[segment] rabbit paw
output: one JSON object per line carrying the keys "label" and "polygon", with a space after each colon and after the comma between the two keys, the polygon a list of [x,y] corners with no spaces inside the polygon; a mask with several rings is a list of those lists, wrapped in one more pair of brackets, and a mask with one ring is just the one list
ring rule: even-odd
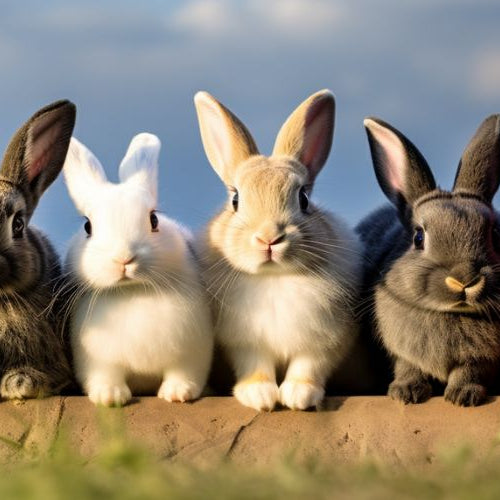
{"label": "rabbit paw", "polygon": [[202,388],[197,384],[191,381],[179,379],[174,380],[168,379],[163,381],[158,391],[158,397],[164,399],[169,402],[183,402],[196,399],[200,396]]}
{"label": "rabbit paw", "polygon": [[307,381],[285,380],[281,385],[279,389],[280,397],[280,401],[282,405],[294,410],[304,410],[311,407],[316,407],[320,404],[324,397],[324,388]]}
{"label": "rabbit paw", "polygon": [[3,399],[20,399],[41,397],[48,394],[48,386],[49,386],[47,378],[43,373],[36,371],[30,371],[23,369],[12,369],[5,373],[0,383],[0,394]]}
{"label": "rabbit paw", "polygon": [[235,386],[233,391],[234,395],[239,402],[244,405],[255,409],[259,411],[263,410],[268,411],[272,410],[278,400],[279,392],[277,384],[274,382],[268,381],[248,382],[242,381]]}
{"label": "rabbit paw", "polygon": [[469,383],[461,386],[447,386],[444,393],[444,399],[451,402],[456,405],[467,407],[472,406],[477,406],[483,403],[487,397],[487,391],[485,387],[479,384],[473,383]]}
{"label": "rabbit paw", "polygon": [[405,404],[414,403],[420,403],[424,402],[430,398],[432,394],[432,388],[430,383],[424,380],[414,380],[410,382],[403,382],[403,383],[395,381],[389,385],[388,394],[392,399],[401,401]]}
{"label": "rabbit paw", "polygon": [[96,385],[90,388],[88,392],[89,399],[94,403],[98,405],[109,406],[122,406],[129,402],[132,396],[130,389],[126,384],[103,384],[101,385]]}

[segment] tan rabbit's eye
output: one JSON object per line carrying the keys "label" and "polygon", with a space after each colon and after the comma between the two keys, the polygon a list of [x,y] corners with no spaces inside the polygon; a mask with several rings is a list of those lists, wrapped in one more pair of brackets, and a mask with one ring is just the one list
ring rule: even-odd
{"label": "tan rabbit's eye", "polygon": [[238,192],[239,191],[235,191],[233,195],[232,201],[232,205],[235,212],[238,210],[239,199]]}
{"label": "tan rabbit's eye", "polygon": [[157,215],[153,212],[151,212],[150,216],[150,220],[152,231],[153,232],[158,232],[158,227],[159,221]]}
{"label": "tan rabbit's eye", "polygon": [[13,236],[14,238],[18,238],[22,237],[24,228],[24,221],[22,215],[18,212],[14,217],[12,224],[12,228]]}

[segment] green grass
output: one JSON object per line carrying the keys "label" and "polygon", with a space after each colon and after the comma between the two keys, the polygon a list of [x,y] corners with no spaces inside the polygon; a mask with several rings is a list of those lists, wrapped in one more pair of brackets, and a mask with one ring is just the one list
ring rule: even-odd
{"label": "green grass", "polygon": [[284,458],[272,467],[240,467],[228,461],[213,464],[209,467],[199,468],[186,464],[158,461],[145,450],[123,440],[121,429],[108,430],[99,454],[89,462],[74,454],[67,445],[59,443],[47,457],[31,458],[21,465],[9,466],[0,471],[0,500],[35,499],[51,500],[110,499],[130,500],[157,499],[275,499],[400,499],[420,498],[473,499],[500,499],[500,462],[497,447],[492,448],[490,457],[477,462],[470,448],[463,448],[442,456],[439,461],[426,471],[408,471],[367,463],[351,466],[336,466],[312,460],[299,463],[291,457]]}

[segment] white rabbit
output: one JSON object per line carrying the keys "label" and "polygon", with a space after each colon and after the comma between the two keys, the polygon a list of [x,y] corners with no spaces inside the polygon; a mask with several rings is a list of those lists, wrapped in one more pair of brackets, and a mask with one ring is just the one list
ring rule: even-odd
{"label": "white rabbit", "polygon": [[326,160],[331,146],[334,120],[334,97],[329,91],[321,91],[308,98],[290,116],[278,134],[272,156],[261,156],[248,130],[231,112],[206,92],[199,92],[195,98],[203,144],[209,161],[228,189],[228,204],[212,220],[198,240],[204,279],[208,286],[215,320],[216,338],[228,357],[236,373],[235,397],[243,404],[259,410],[272,409],[277,402],[293,409],[303,409],[317,405],[322,401],[327,378],[346,356],[357,336],[358,330],[353,311],[359,291],[361,272],[360,250],[356,236],[340,219],[318,208],[309,199],[314,181]]}
{"label": "white rabbit", "polygon": [[157,212],[157,176],[160,141],[155,135],[143,133],[134,137],[119,168],[120,184],[109,183],[100,162],[83,144],[72,138],[63,171],[70,195],[80,213],[85,216],[86,222],[71,241],[66,261],[66,272],[76,289],[71,305],[71,341],[77,379],[94,404],[122,405],[131,399],[132,393],[149,393],[156,390],[159,397],[169,401],[186,401],[199,397],[205,385],[212,359],[213,339],[210,315],[194,256],[190,249],[189,232],[177,223]]}

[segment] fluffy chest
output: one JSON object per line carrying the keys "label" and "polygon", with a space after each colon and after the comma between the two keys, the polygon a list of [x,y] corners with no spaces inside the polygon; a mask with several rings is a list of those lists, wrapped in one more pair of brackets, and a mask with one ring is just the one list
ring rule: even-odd
{"label": "fluffy chest", "polygon": [[499,326],[481,318],[464,315],[443,313],[431,311],[418,310],[396,301],[381,288],[377,292],[377,315],[379,332],[388,350],[417,366],[423,371],[445,382],[451,370],[457,365],[476,359],[493,359],[500,353],[500,337],[498,333]]}
{"label": "fluffy chest", "polygon": [[[72,342],[76,353],[83,351],[104,362],[117,362],[140,371],[155,371],[164,366],[166,360],[179,355],[199,343],[201,328],[194,327],[191,319],[194,312],[184,300],[173,294],[151,293],[116,293],[105,295],[93,301],[91,296],[82,298],[75,310],[72,320]],[[208,318],[200,314],[200,323],[208,322]]]}
{"label": "fluffy chest", "polygon": [[270,276],[268,277],[253,277],[242,279],[230,289],[219,309],[217,328],[218,339],[224,344],[252,344],[267,348],[279,355],[285,357],[296,351],[332,348],[338,340],[335,334],[335,323],[330,304],[327,283],[297,276]]}

